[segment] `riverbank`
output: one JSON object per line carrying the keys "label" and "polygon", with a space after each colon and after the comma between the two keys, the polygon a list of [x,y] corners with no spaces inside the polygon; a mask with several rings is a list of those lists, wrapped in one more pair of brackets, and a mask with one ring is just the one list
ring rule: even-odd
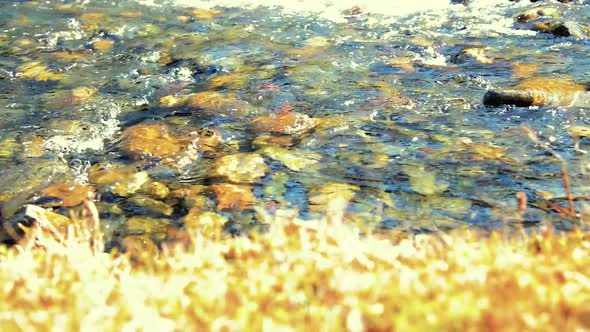
{"label": "riverbank", "polygon": [[360,331],[364,330],[379,331],[483,331],[580,331],[590,328],[590,267],[587,263],[590,246],[590,235],[579,232],[558,235],[549,231],[524,238],[494,233],[490,236],[478,235],[476,229],[426,235],[405,235],[397,233],[362,235],[354,228],[341,222],[335,213],[330,220],[300,222],[290,211],[282,211],[268,220],[271,225],[267,232],[246,237],[228,237],[214,224],[189,231],[192,235],[161,251],[137,246],[126,255],[104,253],[100,234],[91,230],[97,219],[73,220],[66,233],[61,233],[46,219],[29,230],[29,235],[17,246],[0,249],[0,286],[3,291],[0,300],[0,324],[4,331],[137,331],[168,331],[191,330],[227,331]]}

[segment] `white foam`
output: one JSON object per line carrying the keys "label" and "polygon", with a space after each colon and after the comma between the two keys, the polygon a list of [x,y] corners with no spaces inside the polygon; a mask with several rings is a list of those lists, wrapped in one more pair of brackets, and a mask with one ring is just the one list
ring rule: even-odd
{"label": "white foam", "polygon": [[[222,7],[255,9],[259,7],[278,8],[285,12],[296,13],[312,13],[333,21],[342,21],[344,17],[343,12],[355,7],[360,8],[363,13],[397,17],[418,13],[437,12],[444,15],[447,10],[463,9],[464,5],[456,4],[451,4],[450,0],[335,0],[292,0],[279,2],[275,0],[136,0],[145,5],[175,5],[187,7],[206,8]],[[503,3],[497,0],[472,0],[467,7],[471,10],[484,11],[490,12],[492,8],[511,6],[518,6],[518,3],[510,2]]]}
{"label": "white foam", "polygon": [[[444,0],[416,0],[412,1],[402,0],[393,0],[389,1],[381,0],[293,0],[278,2],[275,0],[172,0],[164,2],[181,6],[202,8],[225,7],[233,7],[253,9],[258,7],[279,8],[287,12],[296,13],[313,13],[330,20],[339,21],[343,19],[342,12],[350,9],[356,7],[360,8],[363,12],[391,16],[407,15],[408,14],[428,10],[439,10],[449,8],[452,4]],[[149,5],[155,5],[161,2],[153,0],[137,0],[141,3]],[[489,0],[479,0],[482,1],[491,1]]]}

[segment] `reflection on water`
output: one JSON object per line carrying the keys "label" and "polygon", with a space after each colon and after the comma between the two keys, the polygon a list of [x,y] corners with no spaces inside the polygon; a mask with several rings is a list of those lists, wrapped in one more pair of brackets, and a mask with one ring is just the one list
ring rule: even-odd
{"label": "reflection on water", "polygon": [[[344,219],[361,225],[418,232],[475,225],[493,228],[509,224],[542,225],[552,221],[560,228],[569,228],[572,220],[559,208],[566,206],[559,160],[530,140],[521,126],[526,125],[568,162],[578,212],[585,210],[585,154],[578,152],[586,148],[588,111],[568,105],[525,108],[509,106],[483,107],[482,99],[487,90],[506,88],[532,76],[547,79],[584,82],[589,68],[587,41],[576,35],[566,38],[535,32],[513,19],[532,4],[474,2],[474,6],[452,5],[444,11],[382,17],[355,8],[335,21],[311,14],[294,14],[271,9],[212,8],[204,9],[171,6],[146,6],[125,1],[114,7],[111,2],[16,1],[2,3],[0,28],[0,193],[2,218],[9,219],[26,203],[40,204],[65,214],[80,202],[70,197],[82,191],[96,197],[108,234],[147,234],[161,240],[168,230],[199,221],[204,212],[214,212],[229,220],[225,228],[236,233],[260,224],[255,210],[297,209],[302,219],[323,216],[333,200],[345,205]],[[555,4],[558,15],[583,25],[587,20],[575,5]],[[528,208],[520,213],[515,200],[518,192],[526,193]]]}

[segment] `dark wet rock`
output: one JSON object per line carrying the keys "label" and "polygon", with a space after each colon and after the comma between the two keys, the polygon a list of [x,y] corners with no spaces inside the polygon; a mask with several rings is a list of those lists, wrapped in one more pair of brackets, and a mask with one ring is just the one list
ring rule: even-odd
{"label": "dark wet rock", "polygon": [[126,201],[123,208],[131,213],[138,214],[146,214],[159,217],[167,217],[172,215],[173,211],[172,207],[165,203],[146,196],[138,195],[130,198]]}
{"label": "dark wet rock", "polygon": [[170,226],[170,222],[168,219],[160,218],[153,218],[142,216],[133,216],[127,220],[127,231],[129,235],[134,234],[138,235],[142,234],[163,233],[167,231]]}
{"label": "dark wet rock", "polygon": [[493,64],[493,59],[489,57],[486,53],[484,49],[480,48],[467,48],[451,56],[450,62],[456,64],[461,64],[474,61],[478,62],[482,64]]}
{"label": "dark wet rock", "polygon": [[559,10],[554,7],[538,7],[526,10],[520,13],[516,17],[516,21],[520,23],[530,22],[537,19],[541,17],[551,17],[555,18],[559,14]]}
{"label": "dark wet rock", "polygon": [[566,79],[556,79],[537,77],[524,80],[513,88],[490,90],[484,95],[483,104],[489,106],[514,105],[519,107],[542,106],[572,106],[585,107],[590,106],[590,98],[585,86]]}
{"label": "dark wet rock", "polygon": [[546,22],[539,22],[534,24],[533,30],[543,33],[548,33],[552,34],[557,37],[573,37],[579,39],[586,39],[590,37],[590,28],[575,22],[568,21],[564,22],[556,21],[548,21]]}

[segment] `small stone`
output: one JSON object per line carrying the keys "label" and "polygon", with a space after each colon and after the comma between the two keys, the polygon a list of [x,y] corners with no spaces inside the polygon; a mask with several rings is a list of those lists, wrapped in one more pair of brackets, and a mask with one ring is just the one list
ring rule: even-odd
{"label": "small stone", "polygon": [[548,22],[539,22],[535,24],[533,30],[544,33],[550,33],[557,37],[573,37],[577,39],[586,39],[590,37],[590,28],[587,27],[578,23],[569,21],[565,22],[557,21],[550,21]]}
{"label": "small stone", "polygon": [[106,14],[102,13],[85,13],[80,17],[80,21],[84,24],[98,24],[106,21],[108,19],[107,18]]}
{"label": "small stone", "polygon": [[250,76],[243,73],[233,73],[229,74],[221,75],[213,77],[210,81],[211,88],[220,88],[239,89],[244,87],[248,83]]}
{"label": "small stone", "polygon": [[133,216],[127,220],[127,230],[129,234],[141,234],[164,233],[168,231],[170,220],[163,218],[153,218],[142,216]]}
{"label": "small stone", "polygon": [[5,159],[9,159],[15,156],[15,154],[19,149],[20,151],[20,144],[13,138],[8,138],[1,141],[0,142],[0,158]]}
{"label": "small stone", "polygon": [[35,136],[30,141],[23,143],[24,149],[24,156],[27,157],[33,158],[42,156],[44,152],[44,148],[43,148],[45,141],[43,138]]}
{"label": "small stone", "polygon": [[127,235],[121,240],[121,244],[123,252],[128,253],[132,258],[136,260],[147,259],[153,259],[153,257],[157,257],[159,253],[158,247],[155,244],[148,236],[144,235]]}
{"label": "small stone", "polygon": [[572,126],[568,128],[567,127],[567,131],[570,135],[574,136],[583,137],[590,137],[590,126]]}
{"label": "small stone", "polygon": [[169,107],[177,107],[185,105],[188,99],[188,96],[187,96],[168,95],[161,98],[160,99],[160,103],[162,106]]}
{"label": "small stone", "polygon": [[520,23],[530,22],[537,19],[541,17],[556,17],[559,13],[559,9],[552,7],[538,7],[536,8],[529,9],[522,12],[516,16],[516,21]]}
{"label": "small stone", "polygon": [[253,183],[265,175],[270,169],[265,163],[263,158],[259,154],[251,153],[236,153],[238,154],[226,155],[216,160],[213,167],[212,176],[217,177],[223,177],[232,182],[239,183]]}
{"label": "small stone", "polygon": [[190,16],[194,18],[194,19],[207,20],[213,19],[222,16],[224,11],[212,9],[194,9],[190,11]]}
{"label": "small stone", "polygon": [[316,121],[305,114],[291,111],[286,111],[271,115],[270,116],[260,117],[251,122],[251,127],[254,132],[266,132],[282,134],[300,134],[310,130],[316,126]]}
{"label": "small stone", "polygon": [[182,218],[186,229],[189,230],[199,230],[203,234],[210,236],[215,235],[219,235],[222,230],[224,225],[228,222],[228,218],[225,217],[213,212],[204,212],[198,209],[191,209],[186,216]]}
{"label": "small stone", "polygon": [[329,40],[325,37],[321,36],[317,36],[310,38],[303,41],[302,44],[306,46],[315,47],[326,47],[330,45],[330,44]]}
{"label": "small stone", "polygon": [[526,79],[513,88],[492,90],[488,91],[485,95],[483,101],[484,105],[492,106],[509,105],[514,105],[519,107],[542,106],[577,106],[581,107],[588,106],[590,102],[585,86],[577,83],[571,80],[539,77],[535,77]]}
{"label": "small stone", "polygon": [[18,67],[17,71],[20,76],[25,79],[35,80],[39,81],[60,80],[63,76],[63,75],[55,73],[48,71],[46,66],[39,62],[32,62]]}
{"label": "small stone", "polygon": [[112,49],[114,44],[114,41],[106,39],[100,39],[92,43],[92,47],[95,51],[99,51],[103,52],[108,51]]}
{"label": "small stone", "polygon": [[62,207],[68,207],[77,206],[87,199],[91,199],[94,195],[94,190],[92,186],[87,185],[83,185],[73,182],[64,182],[66,183],[56,184],[48,187],[42,190],[41,193],[46,196],[58,198],[62,200]]}
{"label": "small stone", "polygon": [[449,183],[441,182],[437,181],[435,172],[430,172],[425,170],[424,166],[418,166],[414,165],[412,166],[408,166],[404,168],[404,172],[409,176],[410,185],[413,191],[419,194],[424,195],[433,195],[441,192],[447,189]]}
{"label": "small stone", "polygon": [[138,210],[147,214],[160,217],[168,217],[172,215],[174,209],[172,207],[165,203],[146,196],[137,195],[130,198],[126,201],[126,207],[134,213],[138,213],[137,209]]}
{"label": "small stone", "polygon": [[224,183],[220,184],[211,185],[210,190],[216,195],[217,203],[217,210],[231,209],[240,210],[250,209],[256,201],[256,197],[254,195],[250,186]]}
{"label": "small stone", "polygon": [[176,205],[180,202],[181,207],[192,209],[191,208],[207,209],[210,205],[207,197],[203,193],[207,188],[207,186],[201,185],[195,185],[188,188],[184,188],[176,189],[170,192],[167,198],[167,202],[172,205]]}
{"label": "small stone", "polygon": [[122,12],[119,14],[121,17],[130,18],[136,18],[144,16],[142,12],[136,12],[124,11],[126,12]]}
{"label": "small stone", "polygon": [[144,171],[138,172],[135,168],[131,167],[119,166],[108,163],[102,163],[91,166],[88,172],[89,181],[95,184],[104,191],[110,191],[115,194],[124,197],[126,197],[138,191],[149,179],[148,173]]}
{"label": "small stone", "polygon": [[341,200],[345,202],[350,202],[357,191],[360,191],[360,187],[354,185],[332,182],[333,183],[328,183],[317,188],[314,188],[309,191],[309,196],[310,210],[315,211],[323,211],[331,201],[337,200]]}
{"label": "small stone", "polygon": [[285,166],[291,170],[296,171],[301,171],[302,169],[306,169],[313,166],[317,164],[321,158],[319,154],[302,150],[291,149],[287,149],[277,146],[270,146],[263,148],[260,152],[265,155],[275,160],[282,162]]}
{"label": "small stone", "polygon": [[200,92],[189,95],[186,101],[186,105],[190,107],[208,109],[218,109],[223,107],[232,101],[233,96],[229,95],[226,96],[220,93],[211,91],[206,91],[204,92]]}
{"label": "small stone", "polygon": [[482,64],[491,64],[494,62],[492,58],[488,57],[485,52],[483,48],[467,48],[452,56],[451,58],[451,62],[456,64],[460,64],[468,62],[471,60],[474,60]]}
{"label": "small stone", "polygon": [[274,146],[289,147],[294,145],[295,143],[292,137],[286,136],[280,136],[260,135],[254,139],[252,144],[254,148],[263,148],[269,146]]}
{"label": "small stone", "polygon": [[165,199],[168,195],[170,191],[169,190],[167,186],[160,182],[148,182],[144,184],[143,184],[141,188],[140,187],[140,192],[152,197],[160,200]]}
{"label": "small stone", "polygon": [[121,148],[122,151],[128,154],[135,159],[155,158],[168,159],[179,156],[183,152],[187,152],[188,148],[194,143],[195,138],[178,138],[171,135],[165,125],[157,123],[151,124],[140,124],[127,128],[123,133],[123,142]]}

